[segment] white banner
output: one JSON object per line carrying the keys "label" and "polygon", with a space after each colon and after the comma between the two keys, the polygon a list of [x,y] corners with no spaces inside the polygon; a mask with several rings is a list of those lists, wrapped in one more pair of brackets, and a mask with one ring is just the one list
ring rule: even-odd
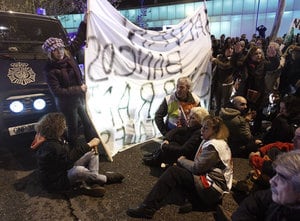
{"label": "white banner", "polygon": [[209,103],[211,77],[209,63],[211,52],[211,42],[207,16],[204,7],[200,7],[198,11],[178,24],[165,31],[154,31],[141,29],[122,16],[107,0],[93,0],[88,3],[89,11],[87,42],[87,47],[85,53],[85,75],[88,88],[87,97],[87,105],[90,116],[102,140],[108,148],[110,157],[133,144],[142,142],[160,135],[154,123],[154,114],[164,97],[175,90],[176,79],[182,76],[189,76],[193,83],[193,90],[201,99],[201,105],[207,107]]}

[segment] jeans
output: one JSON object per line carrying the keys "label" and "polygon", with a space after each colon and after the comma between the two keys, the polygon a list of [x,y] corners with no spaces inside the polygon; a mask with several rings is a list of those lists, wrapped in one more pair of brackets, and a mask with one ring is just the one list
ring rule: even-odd
{"label": "jeans", "polygon": [[97,153],[96,155],[93,150],[84,154],[80,159],[76,161],[73,167],[69,170],[67,175],[71,185],[73,185],[79,182],[88,181],[93,181],[99,184],[105,184],[107,179],[105,175],[102,175],[98,173],[99,169],[99,158]]}
{"label": "jeans", "polygon": [[79,135],[79,118],[83,125],[86,142],[88,142],[92,139],[96,137],[99,137],[96,131],[90,118],[89,117],[85,107],[84,100],[84,99],[80,97],[75,97],[77,98],[69,98],[73,100],[70,102],[59,102],[59,106],[61,111],[64,115],[65,116],[68,130],[68,140],[70,144],[70,147],[73,148],[77,145],[77,139]]}

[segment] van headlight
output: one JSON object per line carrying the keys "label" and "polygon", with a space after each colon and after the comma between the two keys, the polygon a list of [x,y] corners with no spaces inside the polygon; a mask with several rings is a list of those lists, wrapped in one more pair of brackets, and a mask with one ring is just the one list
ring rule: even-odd
{"label": "van headlight", "polygon": [[37,110],[41,110],[44,109],[46,105],[46,101],[44,99],[40,98],[36,99],[33,103],[33,107]]}
{"label": "van headlight", "polygon": [[10,107],[9,105],[11,111],[15,113],[21,113],[19,112],[23,111],[24,107],[23,103],[19,101],[13,101],[10,105]]}

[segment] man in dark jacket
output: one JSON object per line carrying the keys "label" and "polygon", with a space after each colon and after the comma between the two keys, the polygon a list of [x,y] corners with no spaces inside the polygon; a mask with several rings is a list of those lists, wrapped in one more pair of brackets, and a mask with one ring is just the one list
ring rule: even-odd
{"label": "man in dark jacket", "polygon": [[250,152],[256,151],[256,146],[262,142],[259,140],[255,140],[254,136],[252,135],[250,126],[249,122],[254,118],[253,114],[246,113],[247,109],[247,101],[244,97],[240,96],[234,97],[232,103],[228,107],[222,108],[221,107],[220,116],[223,120],[225,124],[228,128],[230,133],[228,140],[228,144],[231,149],[233,157],[243,157],[247,158]]}
{"label": "man in dark jacket", "polygon": [[204,117],[208,116],[209,112],[205,108],[201,107],[195,107],[191,109],[188,125],[183,127],[175,128],[166,134],[160,148],[155,152],[149,156],[144,156],[143,160],[146,165],[153,166],[160,166],[161,163],[170,164],[176,163],[178,158],[183,155],[188,159],[192,160],[193,159],[200,144],[202,140],[201,137],[201,124]]}
{"label": "man in dark jacket", "polygon": [[[157,127],[162,135],[165,135],[169,131],[174,128],[188,125],[187,124],[188,118],[191,108],[198,106],[200,106],[200,101],[199,97],[190,91],[192,84],[191,80],[187,77],[182,77],[177,80],[176,91],[171,94],[166,96],[161,104],[155,114],[155,122]],[[166,120],[164,119],[166,116]]]}

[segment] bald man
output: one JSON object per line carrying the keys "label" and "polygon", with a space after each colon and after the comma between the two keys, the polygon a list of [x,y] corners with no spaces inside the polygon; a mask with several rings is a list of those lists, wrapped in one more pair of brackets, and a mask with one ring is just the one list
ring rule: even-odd
{"label": "bald man", "polygon": [[251,132],[250,126],[249,122],[254,119],[252,114],[247,114],[247,101],[244,97],[240,96],[233,97],[233,99],[231,104],[227,107],[221,108],[220,115],[229,130],[230,134],[228,139],[228,143],[231,149],[233,157],[241,157],[248,158],[249,153],[255,151],[261,142],[260,140],[255,140]]}

